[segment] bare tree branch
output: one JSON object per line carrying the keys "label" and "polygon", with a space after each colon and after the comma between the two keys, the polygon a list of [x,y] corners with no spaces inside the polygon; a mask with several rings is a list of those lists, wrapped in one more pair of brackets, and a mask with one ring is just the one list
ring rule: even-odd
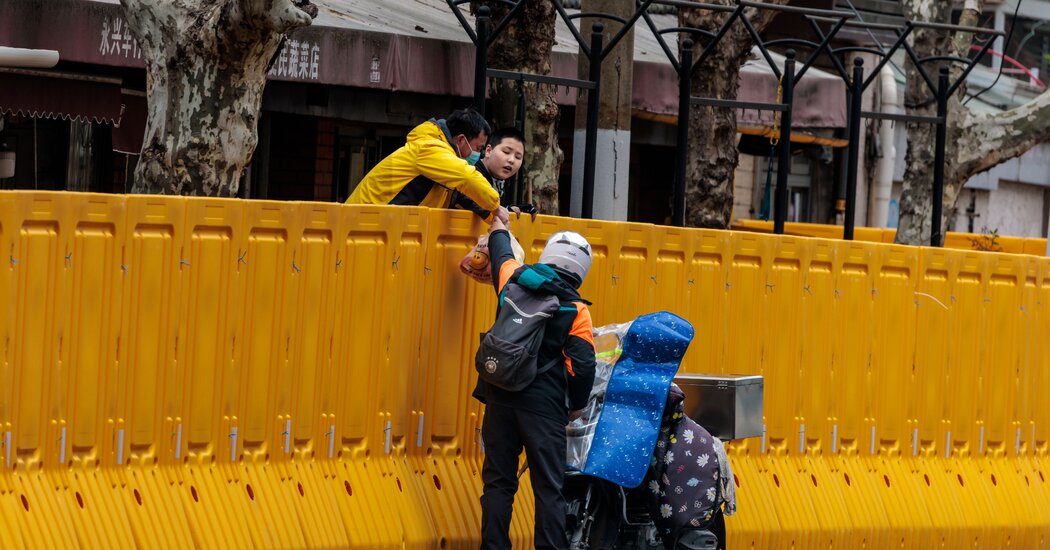
{"label": "bare tree branch", "polygon": [[[959,19],[958,24],[962,26],[976,26],[979,21],[979,17],[981,13],[981,0],[967,0]],[[965,32],[957,32],[953,39],[952,48],[955,55],[965,57],[967,56],[973,43],[973,34]]]}
{"label": "bare tree branch", "polygon": [[[969,112],[959,99],[963,91],[949,101],[948,138],[945,160],[944,197],[931,197],[934,158],[932,126],[908,124],[907,164],[900,207],[901,215],[896,242],[911,244],[923,244],[929,241],[933,200],[941,200],[944,214],[941,227],[949,227],[960,191],[970,178],[1003,162],[1020,156],[1040,143],[1050,141],[1050,92],[1046,92],[1027,104],[1002,113],[977,115]],[[973,40],[972,33],[956,33],[949,44],[945,33],[938,36],[924,30],[916,31],[913,45],[920,57],[947,52],[959,56],[968,56]],[[938,0],[904,0],[909,15],[914,19],[949,23],[953,3]],[[966,0],[958,23],[968,26],[977,26],[983,0]],[[913,104],[922,102],[929,92],[913,70],[909,70],[908,101]],[[932,105],[910,110],[931,115]],[[956,77],[961,69],[952,67]]]}
{"label": "bare tree branch", "polygon": [[1022,155],[1040,143],[1050,141],[1050,91],[1046,91],[1032,101],[1011,110],[991,115],[973,115],[966,117],[961,128],[962,132],[956,148],[957,158],[955,167],[956,179],[963,183],[972,175],[988,170],[1008,160]]}

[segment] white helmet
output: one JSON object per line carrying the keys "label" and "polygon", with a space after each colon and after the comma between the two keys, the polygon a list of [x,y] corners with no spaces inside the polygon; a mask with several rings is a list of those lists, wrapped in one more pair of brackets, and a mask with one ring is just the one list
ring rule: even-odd
{"label": "white helmet", "polygon": [[569,231],[562,231],[554,234],[549,238],[539,259],[539,263],[548,264],[555,266],[575,275],[579,278],[581,283],[585,279],[592,262],[592,247],[585,238],[577,233]]}

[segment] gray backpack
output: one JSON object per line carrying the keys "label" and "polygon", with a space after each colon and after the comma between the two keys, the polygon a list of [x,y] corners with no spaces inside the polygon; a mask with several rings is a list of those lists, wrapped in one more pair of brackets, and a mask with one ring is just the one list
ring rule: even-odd
{"label": "gray backpack", "polygon": [[499,306],[495,322],[489,330],[481,335],[481,341],[475,357],[475,367],[481,379],[487,383],[508,391],[519,391],[531,384],[535,377],[557,364],[556,360],[542,366],[538,364],[538,354],[548,320],[559,310],[560,301],[555,295],[539,290],[544,283],[556,279],[558,275],[545,263],[532,266],[527,266],[515,273],[505,285],[499,296]]}

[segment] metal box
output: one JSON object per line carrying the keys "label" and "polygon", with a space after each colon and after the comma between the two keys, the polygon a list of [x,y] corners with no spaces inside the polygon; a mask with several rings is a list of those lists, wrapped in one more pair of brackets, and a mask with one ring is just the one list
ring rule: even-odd
{"label": "metal box", "polygon": [[763,431],[763,413],[764,376],[758,375],[730,375],[678,374],[674,381],[682,390],[685,395],[685,413],[715,436],[723,440],[734,440],[761,436]]}

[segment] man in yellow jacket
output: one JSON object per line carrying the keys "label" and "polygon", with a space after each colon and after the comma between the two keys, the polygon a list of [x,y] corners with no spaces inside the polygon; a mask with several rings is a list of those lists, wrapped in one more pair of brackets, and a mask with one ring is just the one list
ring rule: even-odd
{"label": "man in yellow jacket", "polygon": [[448,207],[453,189],[465,195],[482,207],[503,219],[507,217],[506,210],[501,207],[499,194],[475,167],[492,128],[481,114],[472,109],[456,110],[445,119],[437,120],[432,119],[419,125],[408,134],[406,144],[382,160],[362,180],[346,202],[350,204],[374,204],[415,205],[442,208]]}

